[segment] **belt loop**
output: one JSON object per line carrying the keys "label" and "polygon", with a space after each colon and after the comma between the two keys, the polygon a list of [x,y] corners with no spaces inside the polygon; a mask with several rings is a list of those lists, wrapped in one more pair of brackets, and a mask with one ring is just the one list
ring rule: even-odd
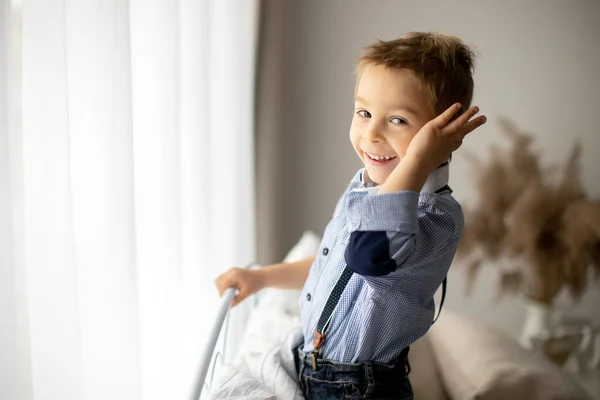
{"label": "belt loop", "polygon": [[374,391],[375,387],[374,371],[373,370],[372,362],[365,362],[364,364],[363,362],[364,370],[364,377],[366,385],[366,388],[364,393],[364,397],[367,398],[371,397]]}

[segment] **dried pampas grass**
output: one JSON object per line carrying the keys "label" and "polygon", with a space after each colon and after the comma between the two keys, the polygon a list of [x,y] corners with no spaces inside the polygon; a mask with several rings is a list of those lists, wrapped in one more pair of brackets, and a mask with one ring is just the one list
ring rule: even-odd
{"label": "dried pampas grass", "polygon": [[[470,158],[479,172],[476,182],[479,199],[476,207],[465,207],[465,227],[457,255],[457,259],[464,259],[467,270],[469,287],[472,287],[478,273],[485,261],[492,261],[505,267],[500,268],[499,295],[521,293],[538,302],[551,303],[558,293],[565,287],[576,301],[587,288],[590,278],[600,282],[600,201],[589,199],[581,187],[579,159],[581,151],[578,144],[574,147],[567,162],[558,168],[542,169],[538,156],[531,150],[532,136],[520,132],[508,120],[502,120],[502,127],[511,140],[511,146],[507,152],[494,148],[487,164],[472,156]],[[507,261],[511,267],[506,269]]]}

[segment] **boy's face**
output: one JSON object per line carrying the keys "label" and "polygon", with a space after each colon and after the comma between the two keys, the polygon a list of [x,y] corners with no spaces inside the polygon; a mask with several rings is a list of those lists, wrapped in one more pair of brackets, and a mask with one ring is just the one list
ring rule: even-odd
{"label": "boy's face", "polygon": [[392,171],[399,163],[406,153],[406,149],[413,138],[423,125],[435,117],[431,109],[426,90],[419,79],[412,72],[395,69],[390,69],[380,65],[367,66],[361,74],[356,93],[354,114],[350,131],[350,139],[355,150],[365,166],[370,179],[378,185],[383,184]]}

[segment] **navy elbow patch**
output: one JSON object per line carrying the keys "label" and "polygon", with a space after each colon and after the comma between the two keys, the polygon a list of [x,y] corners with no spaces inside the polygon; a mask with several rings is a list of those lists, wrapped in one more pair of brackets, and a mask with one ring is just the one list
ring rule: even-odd
{"label": "navy elbow patch", "polygon": [[345,251],[345,258],[348,268],[355,273],[365,276],[384,276],[396,270],[397,266],[395,260],[390,257],[390,253],[389,240],[385,231],[366,232],[360,231],[356,231],[351,234],[350,239]]}

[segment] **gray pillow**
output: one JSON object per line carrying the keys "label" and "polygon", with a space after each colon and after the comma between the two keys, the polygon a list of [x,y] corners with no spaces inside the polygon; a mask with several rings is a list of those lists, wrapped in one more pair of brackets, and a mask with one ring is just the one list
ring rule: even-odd
{"label": "gray pillow", "polygon": [[409,353],[409,360],[411,367],[410,381],[414,392],[414,398],[417,400],[447,400],[449,399],[444,388],[443,383],[440,376],[429,344],[428,335],[424,336],[411,345]]}
{"label": "gray pillow", "polygon": [[524,349],[515,342],[496,330],[445,308],[439,319],[427,335],[442,380],[446,390],[453,400],[499,400],[503,399],[518,400],[592,400],[590,396],[577,386],[557,367],[544,358]]}

